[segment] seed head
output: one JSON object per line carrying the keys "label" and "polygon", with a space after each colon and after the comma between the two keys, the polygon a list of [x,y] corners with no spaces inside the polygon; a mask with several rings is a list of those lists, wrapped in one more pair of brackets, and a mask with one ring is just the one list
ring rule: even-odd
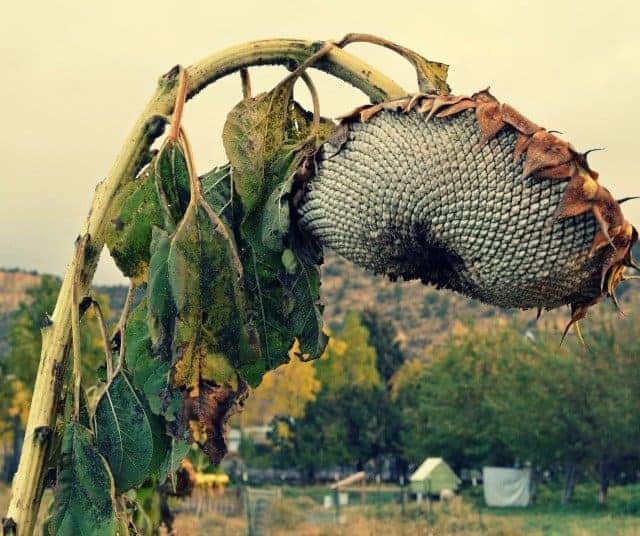
{"label": "seed head", "polygon": [[585,154],[533,122],[509,105],[500,103],[486,89],[469,97],[419,94],[406,99],[361,107],[344,117],[337,132],[316,155],[316,174],[308,180],[299,208],[300,224],[320,242],[361,266],[393,278],[414,279],[457,291],[488,303],[506,307],[549,309],[568,304],[573,308],[571,324],[584,317],[589,307],[608,295],[615,301],[616,286],[628,277],[624,269],[634,265],[630,250],[638,237],[637,231],[623,216],[621,208],[590,167]]}

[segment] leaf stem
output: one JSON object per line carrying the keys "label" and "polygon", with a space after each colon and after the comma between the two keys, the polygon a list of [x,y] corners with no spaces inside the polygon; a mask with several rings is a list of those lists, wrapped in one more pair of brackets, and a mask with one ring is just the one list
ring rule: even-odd
{"label": "leaf stem", "polygon": [[117,369],[114,373],[114,375],[119,371],[125,359],[125,340],[126,326],[130,312],[134,297],[135,291],[137,287],[131,280],[129,286],[127,293],[119,320],[111,340],[113,341],[116,336],[119,336],[119,351],[118,349],[119,356]]}
{"label": "leaf stem", "polygon": [[241,68],[240,71],[243,99],[251,98],[252,94],[251,82],[249,72],[247,68]]}
{"label": "leaf stem", "polygon": [[107,383],[110,382],[114,375],[113,364],[113,354],[111,349],[111,345],[106,324],[102,310],[102,309],[98,301],[92,299],[92,306],[94,309],[98,322],[99,329],[102,337],[105,356],[105,360],[107,372]]}
{"label": "leaf stem", "polygon": [[317,132],[320,125],[321,118],[319,97],[317,91],[313,82],[310,76],[304,71],[300,76],[307,86],[311,95],[312,99],[313,107],[313,120],[311,130],[311,132]]}
{"label": "leaf stem", "polygon": [[172,140],[177,140],[181,129],[181,123],[184,107],[186,100],[187,83],[188,79],[187,71],[180,67],[180,75],[175,107],[171,124],[171,129],[167,137]]}
{"label": "leaf stem", "polygon": [[437,62],[430,61],[414,51],[389,40],[375,35],[363,33],[349,33],[342,38],[337,44],[338,47],[343,48],[349,44],[360,42],[368,43],[384,47],[397,53],[409,62],[413,66],[416,72],[420,92],[429,93],[433,93],[448,94],[450,90],[446,82],[446,77],[448,65]]}

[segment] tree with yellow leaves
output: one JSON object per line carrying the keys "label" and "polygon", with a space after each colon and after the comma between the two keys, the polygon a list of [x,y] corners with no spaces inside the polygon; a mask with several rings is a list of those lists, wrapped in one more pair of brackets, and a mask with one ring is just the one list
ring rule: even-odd
{"label": "tree with yellow leaves", "polygon": [[290,352],[290,362],[265,374],[261,383],[247,403],[245,409],[240,415],[241,426],[268,424],[276,415],[284,415],[299,419],[304,414],[307,404],[315,399],[321,385],[317,378],[315,369],[307,363],[302,362],[295,356],[298,352],[297,343]]}

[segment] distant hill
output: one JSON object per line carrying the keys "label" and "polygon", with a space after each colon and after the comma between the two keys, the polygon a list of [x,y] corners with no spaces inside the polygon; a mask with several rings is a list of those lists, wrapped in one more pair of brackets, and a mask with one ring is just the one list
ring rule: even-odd
{"label": "distant hill", "polygon": [[[325,320],[330,328],[335,328],[349,309],[376,308],[397,330],[400,343],[409,356],[428,360],[429,350],[441,342],[452,332],[464,329],[465,324],[474,323],[482,329],[489,329],[495,324],[517,316],[526,329],[536,329],[536,311],[506,311],[471,300],[449,291],[438,290],[424,285],[418,281],[404,282],[391,282],[383,278],[370,274],[332,253],[327,251],[323,272],[322,298],[326,305]],[[9,312],[17,307],[26,297],[26,290],[40,281],[40,277],[37,273],[15,270],[0,270],[0,347],[3,343]],[[97,292],[109,295],[112,310],[117,313],[124,302],[127,290],[125,286],[95,286]],[[565,308],[543,314],[544,325],[553,325],[560,332],[568,320],[569,314]],[[629,301],[633,295],[634,306],[640,303],[640,292],[630,293],[633,284],[627,284],[620,292],[621,299]],[[636,246],[635,257],[640,259],[640,246]]]}
{"label": "distant hill", "polygon": [[25,299],[27,289],[40,283],[40,276],[35,272],[28,272],[17,269],[0,270],[0,314],[7,313],[17,308]]}

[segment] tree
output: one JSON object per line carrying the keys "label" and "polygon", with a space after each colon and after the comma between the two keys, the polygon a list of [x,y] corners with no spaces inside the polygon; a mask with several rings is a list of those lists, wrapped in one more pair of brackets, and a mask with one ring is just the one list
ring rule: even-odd
{"label": "tree", "polygon": [[[9,482],[15,471],[29,409],[29,404],[40,358],[41,329],[53,310],[61,282],[59,278],[49,275],[43,275],[40,284],[27,290],[27,298],[11,316],[8,335],[9,347],[7,354],[1,358],[2,387],[0,389],[0,414],[8,418],[8,422],[1,423],[3,433],[13,441],[13,451],[5,462],[5,477]],[[83,357],[82,368],[83,376],[88,379],[87,385],[95,384],[98,380],[97,368],[104,363],[104,352],[101,334],[97,324],[94,310],[90,308],[86,312],[82,321],[83,327],[81,345]],[[103,313],[108,319],[111,314],[108,304],[108,297],[100,295],[95,298],[100,304]]]}
{"label": "tree", "polygon": [[295,347],[290,353],[291,361],[264,375],[261,385],[254,390],[251,397],[245,404],[245,408],[239,417],[243,426],[250,425],[267,424],[277,415],[299,418],[303,416],[308,403],[314,401],[321,385],[316,376],[315,368],[307,363],[301,361],[295,356],[296,352]]}
{"label": "tree", "polygon": [[[498,431],[499,423],[488,401],[487,395],[494,387],[496,380],[495,351],[480,333],[471,331],[466,335],[454,338],[434,356],[434,361],[413,375],[401,374],[404,383],[397,382],[394,386],[395,399],[400,406],[403,415],[402,436],[403,453],[407,460],[417,464],[427,456],[437,455],[444,457],[457,468],[474,467],[484,462],[501,463],[512,460],[510,449],[500,438]],[[415,365],[410,362],[406,366],[415,369]]]}
{"label": "tree", "polygon": [[283,416],[276,417],[272,423],[272,431],[269,436],[273,447],[275,461],[278,466],[288,468],[295,467],[301,472],[305,481],[312,484],[315,480],[318,470],[337,466],[349,456],[348,433],[343,421],[336,418],[338,414],[331,395],[328,391],[322,390],[314,402],[308,405],[304,416],[300,419]]}
{"label": "tree", "polygon": [[330,339],[325,352],[314,364],[318,378],[324,390],[337,391],[344,387],[363,386],[375,387],[381,384],[381,378],[377,368],[377,356],[375,350],[369,341],[369,333],[358,312],[351,310],[345,315],[344,324]]}
{"label": "tree", "polygon": [[322,390],[315,401],[309,404],[305,413],[299,420],[282,416],[275,419],[270,437],[280,464],[286,467],[296,466],[305,476],[311,482],[319,469],[328,469],[338,466],[362,470],[371,463],[379,474],[386,456],[396,454],[397,428],[398,421],[393,405],[389,404],[387,391],[383,387],[355,385],[351,387],[343,387],[336,391]]}
{"label": "tree", "polygon": [[376,367],[384,383],[388,385],[395,372],[400,368],[406,359],[404,354],[397,339],[397,334],[394,326],[391,322],[382,320],[380,313],[372,309],[365,309],[362,314],[362,322],[369,334],[369,342],[376,352]]}
{"label": "tree", "polygon": [[472,329],[452,336],[429,365],[407,362],[394,378],[393,394],[402,414],[402,443],[405,456],[416,463],[428,455],[437,453],[458,467],[498,464],[530,463],[534,470],[561,468],[565,478],[560,501],[566,504],[571,498],[577,475],[581,472],[589,471],[600,484],[599,499],[604,502],[614,467],[631,458],[637,459],[637,445],[640,441],[640,421],[637,410],[640,404],[640,375],[634,361],[640,350],[637,324],[632,321],[621,323],[608,314],[600,316],[590,326],[586,346],[571,343],[560,347],[557,332],[540,330],[532,337],[524,336],[519,324],[502,325],[488,333]]}
{"label": "tree", "polygon": [[[281,462],[292,464],[299,468],[308,479],[312,479],[318,469],[345,466],[361,470],[369,463],[373,463],[377,472],[381,471],[381,465],[386,457],[396,457],[399,451],[397,427],[399,422],[395,407],[391,402],[388,390],[382,382],[383,373],[378,369],[379,364],[390,378],[394,364],[404,359],[393,339],[393,330],[380,330],[381,323],[377,317],[368,316],[376,332],[383,331],[382,340],[378,341],[367,329],[360,314],[350,310],[345,317],[344,323],[330,340],[326,352],[314,365],[322,387],[316,399],[307,404],[305,413],[298,418],[291,418],[291,414],[279,416],[273,423],[272,442]],[[381,360],[374,346],[378,342],[387,359]],[[323,445],[320,453],[317,445]]]}

